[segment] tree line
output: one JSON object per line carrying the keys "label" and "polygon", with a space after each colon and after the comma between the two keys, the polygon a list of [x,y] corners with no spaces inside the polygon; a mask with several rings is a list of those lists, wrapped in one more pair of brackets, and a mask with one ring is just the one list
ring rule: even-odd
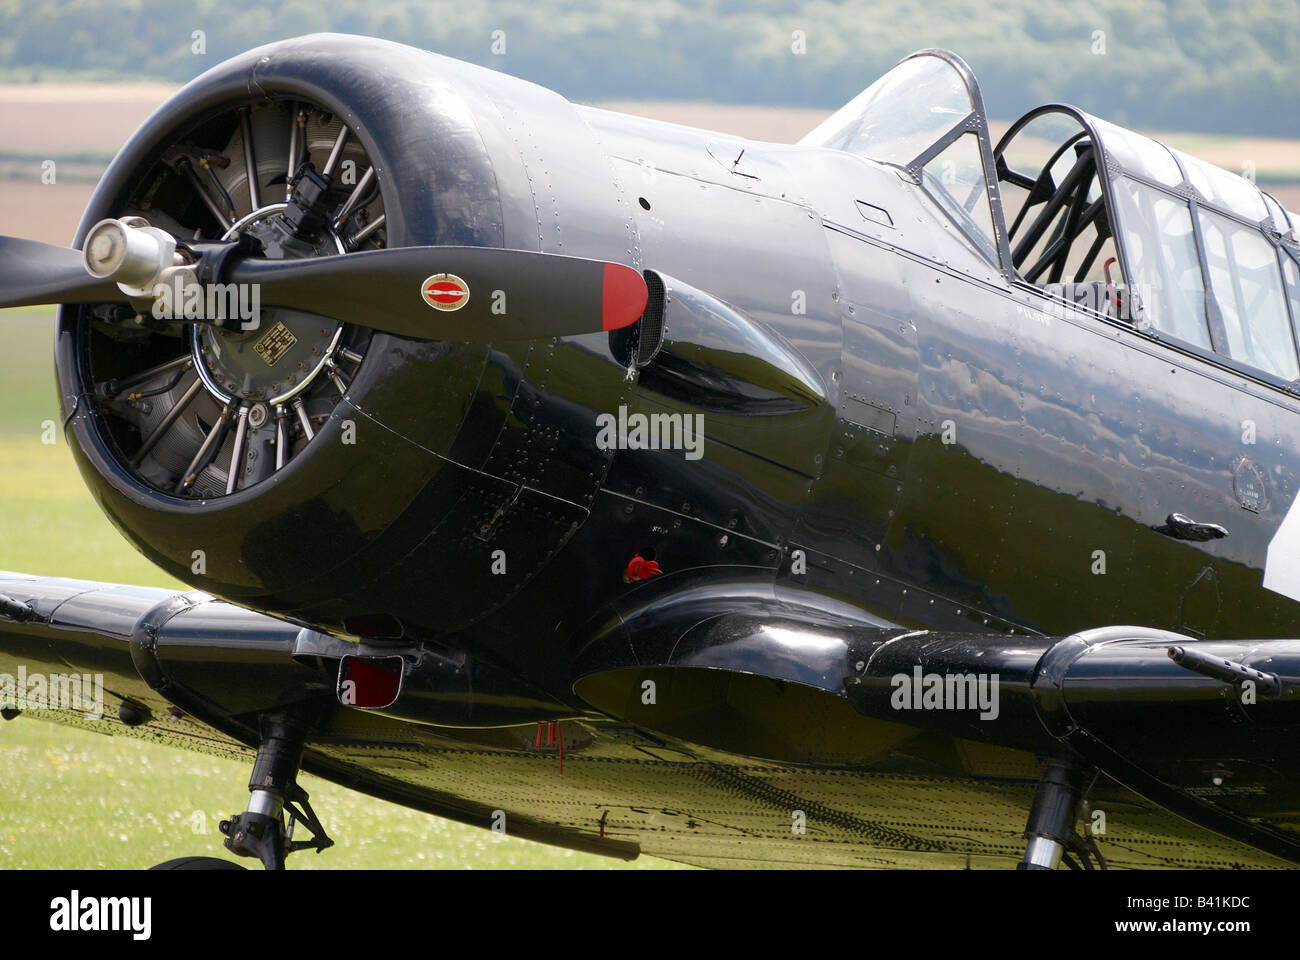
{"label": "tree line", "polygon": [[1129,126],[1286,136],[1300,135],[1300,0],[947,0],[942,4],[917,0],[490,0],[331,0],[329,4],[308,0],[0,0],[0,80],[116,79],[188,80],[228,56],[271,40],[324,30],[364,34],[405,42],[522,76],[586,103],[615,98],[708,100],[713,102],[834,107],[850,98],[905,54],[921,47],[946,46],[967,59],[979,78],[990,114],[1008,119],[1041,102],[1065,101]]}

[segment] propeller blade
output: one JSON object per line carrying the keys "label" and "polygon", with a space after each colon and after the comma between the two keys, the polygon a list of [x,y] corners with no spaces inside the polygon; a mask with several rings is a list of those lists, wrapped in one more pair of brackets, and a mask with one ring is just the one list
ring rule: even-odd
{"label": "propeller blade", "polygon": [[474,341],[505,341],[575,335],[618,329],[630,325],[643,314],[649,293],[641,272],[625,265],[559,255],[485,247],[430,246],[386,249],[302,260],[242,260],[232,266],[224,278],[227,282],[260,284],[260,302],[310,312],[406,337]]}
{"label": "propeller blade", "polygon": [[82,251],[14,237],[0,236],[0,308],[44,304],[66,304],[123,301],[127,299],[116,283],[94,277],[87,272]]}
{"label": "propeller blade", "polygon": [[[300,260],[237,260],[223,272],[222,283],[257,284],[262,304],[296,309],[406,337],[474,341],[505,341],[575,335],[619,329],[633,323],[644,313],[649,292],[641,272],[621,264],[551,254],[486,247],[432,246],[387,249]],[[81,251],[13,237],[0,237],[0,308],[38,304],[127,301],[116,279],[140,285],[141,294],[171,259],[174,247],[145,234],[171,239],[152,228],[140,230],[116,221],[102,221],[87,238],[98,257],[86,257]]]}

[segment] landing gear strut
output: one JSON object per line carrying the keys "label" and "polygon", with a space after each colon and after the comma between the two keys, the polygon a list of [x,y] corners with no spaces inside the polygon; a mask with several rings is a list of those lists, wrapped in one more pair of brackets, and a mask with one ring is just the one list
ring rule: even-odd
{"label": "landing gear strut", "polygon": [[[1075,830],[1081,795],[1082,772],[1077,765],[1066,761],[1052,760],[1047,763],[1033,801],[1025,833],[1028,842],[1022,862],[1017,866],[1017,870],[1053,870],[1058,867],[1067,848],[1080,854],[1087,869],[1092,869],[1088,857],[1095,855],[1104,869],[1104,861],[1094,847],[1078,837]],[[1072,862],[1066,860],[1075,870],[1080,868]]]}
{"label": "landing gear strut", "polygon": [[[220,823],[220,830],[225,836],[224,845],[236,855],[259,858],[267,870],[282,870],[288,853],[311,848],[319,852],[333,845],[311,807],[306,792],[295,782],[310,725],[292,711],[281,714],[263,716],[260,745],[249,784],[250,798],[247,811]],[[310,833],[309,840],[293,840],[294,828],[300,821]]]}

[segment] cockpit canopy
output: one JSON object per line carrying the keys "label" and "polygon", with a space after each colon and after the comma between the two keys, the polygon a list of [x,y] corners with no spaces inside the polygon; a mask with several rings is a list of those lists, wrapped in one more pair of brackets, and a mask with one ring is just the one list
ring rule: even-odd
{"label": "cockpit canopy", "polygon": [[912,54],[806,136],[800,144],[837,149],[902,168],[957,225],[977,251],[1015,283],[1028,284],[1197,352],[1231,358],[1284,382],[1300,379],[1297,343],[1300,338],[1300,219],[1247,179],[1063,104],[1040,107],[1018,120],[994,147],[979,90],[966,63],[946,50],[927,50]]}

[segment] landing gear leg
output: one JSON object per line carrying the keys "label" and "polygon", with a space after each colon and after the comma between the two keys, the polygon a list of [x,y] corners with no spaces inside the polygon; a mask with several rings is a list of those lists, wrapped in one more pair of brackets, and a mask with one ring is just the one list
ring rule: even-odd
{"label": "landing gear leg", "polygon": [[[310,806],[307,793],[295,783],[309,727],[302,718],[291,710],[281,714],[263,716],[261,740],[249,785],[250,799],[247,811],[220,823],[220,830],[225,836],[224,845],[236,855],[259,858],[267,870],[282,870],[288,853],[310,848],[319,852],[333,845]],[[294,828],[299,821],[305,825],[311,836],[308,840],[293,841]]]}
{"label": "landing gear leg", "polygon": [[1054,760],[1048,762],[1039,783],[1032,805],[1025,833],[1028,842],[1022,862],[1017,866],[1017,870],[1054,870],[1059,864],[1065,849],[1076,842],[1075,827],[1081,792],[1081,773],[1075,764]]}

